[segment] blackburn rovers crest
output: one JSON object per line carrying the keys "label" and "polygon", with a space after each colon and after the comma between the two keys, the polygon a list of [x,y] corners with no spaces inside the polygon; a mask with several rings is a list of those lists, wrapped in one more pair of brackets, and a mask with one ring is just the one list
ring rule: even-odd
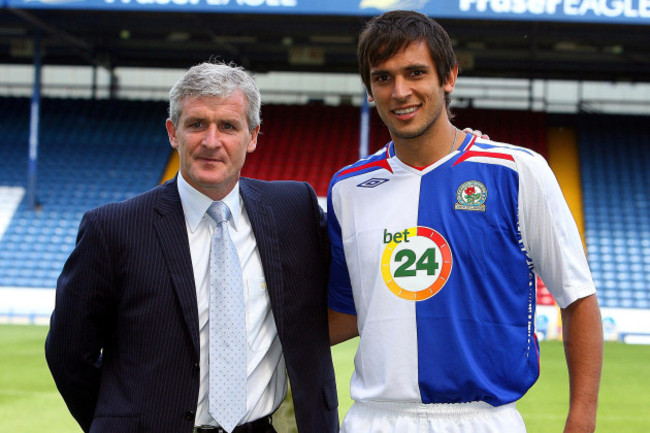
{"label": "blackburn rovers crest", "polygon": [[475,180],[463,182],[457,190],[456,196],[457,202],[454,206],[456,210],[479,211],[485,211],[486,207],[485,202],[487,198],[487,187],[482,183]]}

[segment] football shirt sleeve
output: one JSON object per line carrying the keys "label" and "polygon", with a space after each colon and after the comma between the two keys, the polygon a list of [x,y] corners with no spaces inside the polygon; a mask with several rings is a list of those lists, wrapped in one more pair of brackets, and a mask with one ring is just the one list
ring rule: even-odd
{"label": "football shirt sleeve", "polygon": [[356,315],[350,280],[342,242],[341,228],[332,202],[332,187],[328,192],[327,205],[327,210],[328,230],[331,246],[331,257],[328,287],[328,306],[333,310],[352,315]]}
{"label": "football shirt sleeve", "polygon": [[595,287],[592,280],[578,228],[554,174],[545,159],[537,154],[518,157],[519,183],[519,221],[523,242],[533,264],[533,268],[542,279],[560,307],[565,308],[576,300],[595,293]]}

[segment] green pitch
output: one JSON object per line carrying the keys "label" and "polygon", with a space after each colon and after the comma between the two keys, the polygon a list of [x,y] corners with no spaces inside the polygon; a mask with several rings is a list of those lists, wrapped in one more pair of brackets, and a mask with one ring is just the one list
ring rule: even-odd
{"label": "green pitch", "polygon": [[[47,328],[42,326],[18,326],[0,325],[0,421],[0,432],[28,432],[47,431],[51,433],[77,433],[81,431],[69,414],[54,385],[44,360],[43,346]],[[617,343],[606,343],[597,432],[602,433],[634,433],[650,431],[650,392],[650,346],[636,346]],[[568,391],[567,376],[561,342],[542,342],[542,373],[539,381],[517,405],[527,425],[528,433],[553,433],[561,431],[568,404]],[[339,391],[340,413],[342,417],[353,402],[349,399],[349,382],[353,368],[353,360],[357,339],[332,347]]]}

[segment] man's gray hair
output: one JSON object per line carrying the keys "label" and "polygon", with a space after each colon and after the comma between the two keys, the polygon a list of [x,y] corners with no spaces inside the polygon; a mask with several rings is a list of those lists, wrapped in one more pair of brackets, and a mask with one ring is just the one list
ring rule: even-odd
{"label": "man's gray hair", "polygon": [[261,123],[261,97],[259,89],[253,77],[241,67],[231,63],[205,62],[192,67],[174,84],[169,93],[169,106],[168,110],[169,116],[174,126],[178,126],[178,121],[181,114],[181,105],[183,100],[188,97],[230,97],[235,90],[241,90],[246,98],[248,127],[251,131]]}

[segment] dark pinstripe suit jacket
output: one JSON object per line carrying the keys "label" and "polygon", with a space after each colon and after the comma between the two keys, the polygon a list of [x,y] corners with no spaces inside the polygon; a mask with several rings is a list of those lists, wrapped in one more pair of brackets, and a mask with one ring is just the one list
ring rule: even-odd
{"label": "dark pinstripe suit jacket", "polygon": [[[161,186],[125,202],[109,204],[87,212],[81,222],[76,246],[65,265],[57,285],[55,309],[46,343],[46,357],[55,382],[70,411],[85,431],[118,433],[141,432],[192,432],[199,388],[199,338],[196,292],[184,216],[175,179]],[[290,378],[298,427],[301,433],[338,432],[337,397],[328,337],[326,305],[326,280],[329,250],[324,221],[313,190],[308,184],[295,182],[269,182],[241,178],[240,189],[259,248],[271,303]]]}

